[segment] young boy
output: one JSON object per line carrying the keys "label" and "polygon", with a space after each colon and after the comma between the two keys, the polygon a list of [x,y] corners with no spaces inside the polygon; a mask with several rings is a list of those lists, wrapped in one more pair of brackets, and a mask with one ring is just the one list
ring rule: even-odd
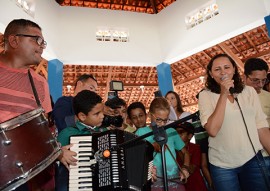
{"label": "young boy", "polygon": [[[194,127],[191,123],[187,122],[183,122],[179,127],[181,127],[177,129],[177,131],[179,135],[184,142],[185,143],[185,147],[189,153],[190,155],[190,164],[189,168],[190,172],[191,173],[189,178],[188,179],[186,184],[184,184],[186,191],[207,191],[206,185],[200,172],[201,166],[201,155],[200,146],[196,144],[191,143],[190,141],[194,134]],[[178,152],[177,154],[177,158],[178,164],[182,165],[183,163],[183,158],[182,154]]]}
{"label": "young boy", "polygon": [[[167,168],[168,186],[170,191],[184,191],[185,189],[183,185],[179,183],[179,180],[183,180],[184,178],[189,176],[188,168],[181,168],[183,173],[179,173],[179,170],[175,160],[176,158],[176,154],[175,150],[183,152],[185,162],[183,163],[188,167],[189,165],[189,155],[184,147],[185,146],[183,142],[174,129],[170,128],[166,130],[168,138],[167,144],[166,145],[167,147],[165,151],[166,163]],[[166,99],[161,97],[158,97],[153,100],[150,105],[150,111],[149,109],[150,114],[151,122],[156,124],[158,128],[167,124],[170,111],[170,106]],[[155,150],[154,155],[154,164],[157,168],[157,173],[158,179],[152,186],[152,191],[159,191],[163,190],[162,167],[160,148],[159,144],[155,141],[153,135],[145,139],[154,145]],[[153,126],[139,128],[136,132],[136,135],[143,135],[153,130]]]}
{"label": "young boy", "polygon": [[136,128],[137,129],[141,128],[142,127],[146,127],[146,122],[147,118],[145,106],[140,102],[134,102],[130,104],[127,109],[127,113],[129,118]]}
{"label": "young boy", "polygon": [[[61,131],[58,136],[58,140],[61,144],[63,146],[68,145],[69,143],[70,136],[77,135],[83,135],[98,131],[96,127],[101,125],[104,117],[103,113],[103,109],[104,107],[102,102],[102,98],[97,94],[94,92],[87,90],[83,90],[76,95],[73,100],[73,107],[77,120],[75,126],[69,127],[66,128]],[[62,182],[61,188],[58,189],[62,191],[67,191],[68,189],[68,171],[67,169],[64,165],[60,164],[59,171],[59,175],[58,177],[60,182]]]}
{"label": "young boy", "polygon": [[127,107],[126,102],[122,99],[118,97],[113,97],[115,98],[110,99],[105,102],[105,109],[104,113],[108,115],[116,117],[117,116],[121,116],[123,120],[122,126],[120,127],[116,127],[112,125],[109,126],[108,129],[113,129],[118,128],[118,129],[126,131],[132,133],[137,129],[127,123]]}

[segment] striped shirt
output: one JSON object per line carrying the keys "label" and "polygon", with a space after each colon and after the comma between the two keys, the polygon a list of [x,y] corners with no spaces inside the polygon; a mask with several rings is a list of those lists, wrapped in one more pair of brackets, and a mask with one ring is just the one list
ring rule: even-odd
{"label": "striped shirt", "polygon": [[[6,66],[0,62],[0,123],[1,123],[17,116],[24,113],[35,109],[38,107],[34,96],[30,81],[28,75],[28,69],[18,69],[10,68]],[[42,106],[46,113],[51,112],[51,106],[49,90],[48,85],[46,79],[41,76],[37,74],[31,69],[30,69],[37,92],[40,101]]]}

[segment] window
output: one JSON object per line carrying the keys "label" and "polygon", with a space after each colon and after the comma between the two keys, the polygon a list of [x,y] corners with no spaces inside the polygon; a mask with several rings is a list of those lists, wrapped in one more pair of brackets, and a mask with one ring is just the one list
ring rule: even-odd
{"label": "window", "polygon": [[35,11],[35,0],[11,0],[13,1],[17,4],[16,5],[22,9],[29,15],[32,17],[34,17]]}
{"label": "window", "polygon": [[212,0],[210,1],[204,5],[189,13],[185,18],[185,22],[188,29],[191,28],[192,28],[201,23],[219,14],[218,7],[218,6],[214,0]]}
{"label": "window", "polygon": [[120,42],[128,42],[129,40],[129,33],[127,29],[119,28],[112,28],[100,27],[97,29],[96,36],[96,40],[99,41],[103,41]]}

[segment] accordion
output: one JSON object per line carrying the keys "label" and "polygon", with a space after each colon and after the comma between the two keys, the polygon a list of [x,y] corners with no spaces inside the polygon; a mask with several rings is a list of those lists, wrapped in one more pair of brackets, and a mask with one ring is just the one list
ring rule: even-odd
{"label": "accordion", "polygon": [[[128,132],[117,129],[90,135],[70,136],[70,142],[74,145],[69,149],[77,153],[77,166],[70,166],[69,181],[69,191],[77,190],[98,191],[118,190],[121,191],[127,190],[142,191],[151,191],[151,174],[153,163],[153,146],[148,142],[144,140],[141,140],[133,144],[132,143],[122,148],[111,150],[111,148],[137,137],[136,135]],[[110,150],[110,157],[99,159],[96,157],[99,151],[104,151],[106,150]]]}

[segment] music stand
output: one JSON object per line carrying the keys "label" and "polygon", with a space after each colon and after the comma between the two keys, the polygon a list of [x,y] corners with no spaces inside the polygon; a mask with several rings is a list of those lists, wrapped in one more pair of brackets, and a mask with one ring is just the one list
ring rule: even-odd
{"label": "music stand", "polygon": [[168,191],[168,185],[167,172],[166,163],[165,150],[165,146],[168,140],[168,137],[166,132],[164,128],[162,127],[156,127],[158,126],[154,123],[151,124],[153,131],[154,139],[159,145],[161,149],[161,154],[162,168],[163,180],[164,190],[167,191]]}
{"label": "music stand", "polygon": [[167,134],[165,130],[169,128],[174,128],[175,130],[178,126],[180,124],[191,119],[196,118],[197,120],[199,113],[199,111],[196,112],[184,118],[178,120],[172,123],[168,124],[164,126],[158,127],[154,124],[153,125],[153,131],[150,132],[143,135],[130,140],[115,146],[111,147],[111,150],[117,150],[126,146],[128,146],[132,144],[134,144],[140,140],[141,140],[152,135],[154,135],[154,140],[160,145],[161,149],[162,164],[163,180],[164,181],[163,183],[165,191],[168,191],[168,183],[166,167],[165,148],[168,138],[167,139]]}

